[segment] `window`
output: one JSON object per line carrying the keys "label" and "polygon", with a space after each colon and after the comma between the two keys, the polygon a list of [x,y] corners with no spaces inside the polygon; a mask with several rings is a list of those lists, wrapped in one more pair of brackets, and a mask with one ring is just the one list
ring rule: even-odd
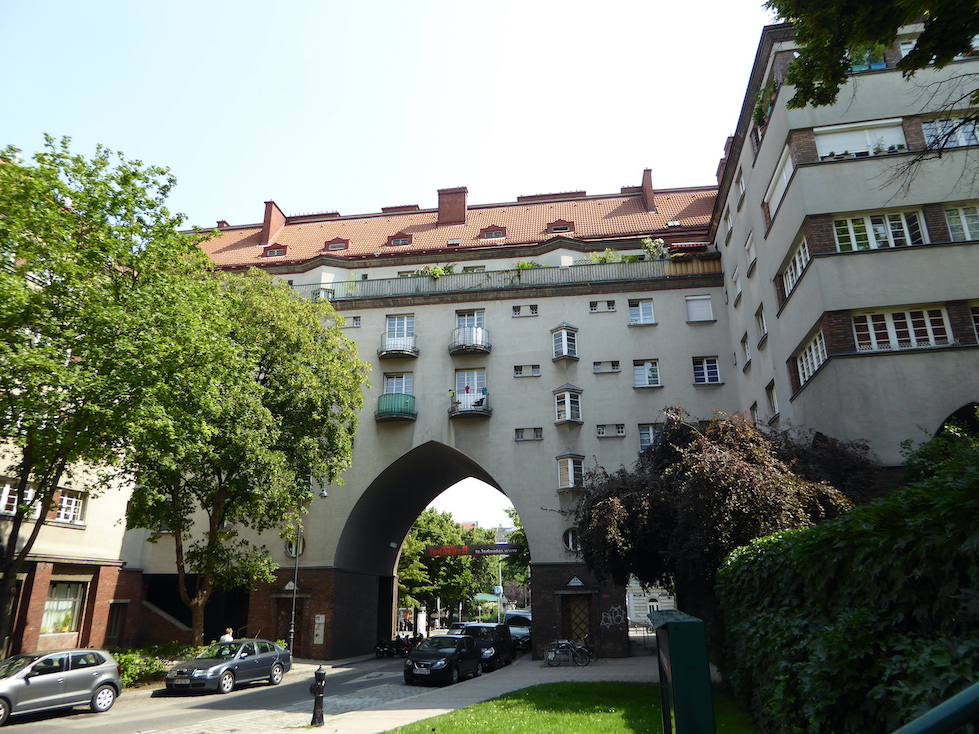
{"label": "window", "polygon": [[563,541],[565,549],[571,552],[578,552],[581,550],[580,543],[580,534],[578,528],[568,528],[563,535]]}
{"label": "window", "polygon": [[473,369],[455,370],[455,394],[454,401],[460,402],[462,410],[482,407],[487,394],[486,383],[486,369]]}
{"label": "window", "polygon": [[746,192],[746,187],[742,170],[739,169],[736,176],[735,183],[735,187],[739,198],[738,200],[739,206]]}
{"label": "window", "polygon": [[925,237],[919,213],[914,211],[883,214],[874,214],[858,217],[834,220],[834,226],[838,252],[843,252],[925,244]]}
{"label": "window", "polygon": [[746,265],[746,273],[750,276],[753,271],[756,264],[757,259],[753,237],[750,233],[745,245]]}
{"label": "window", "polygon": [[977,338],[979,338],[979,306],[971,306],[971,312],[973,325]]}
{"label": "window", "polygon": [[806,240],[802,239],[793,252],[791,258],[782,273],[784,289],[787,295],[794,290],[800,279],[806,266],[810,260],[810,255]]}
{"label": "window", "polygon": [[480,265],[476,266],[467,266],[463,267],[463,273],[472,273],[485,272],[486,268],[485,265]]}
{"label": "window", "polygon": [[547,225],[547,231],[551,233],[565,233],[574,231],[574,223],[566,220],[557,220]]}
{"label": "window", "polygon": [[542,440],[543,436],[543,430],[540,426],[535,428],[519,428],[515,429],[514,441],[533,441]]}
{"label": "window", "polygon": [[776,390],[774,379],[766,387],[766,397],[770,419],[773,419],[778,416],[779,412]]}
{"label": "window", "polygon": [[456,328],[484,328],[485,324],[485,310],[471,310],[469,311],[458,311],[456,314]]}
{"label": "window", "polygon": [[72,582],[52,582],[49,587],[48,595],[45,603],[41,626],[41,633],[63,632],[79,631],[81,604],[84,593],[84,584]]}
{"label": "window", "polygon": [[553,353],[554,359],[565,358],[570,358],[577,359],[576,335],[577,329],[569,326],[562,326],[552,331],[553,345]]}
{"label": "window", "polygon": [[620,372],[620,365],[619,361],[612,360],[612,361],[593,362],[593,372],[597,374],[604,373],[615,373]]}
{"label": "window", "polygon": [[411,242],[411,236],[400,233],[389,238],[388,243],[389,246],[408,246]]}
{"label": "window", "polygon": [[757,402],[753,402],[749,409],[749,413],[750,419],[753,424],[758,424],[759,420],[758,406]]}
{"label": "window", "polygon": [[596,426],[597,437],[601,438],[614,437],[620,438],[626,436],[625,425],[623,424],[604,424]]}
{"label": "window", "polygon": [[694,296],[688,296],[685,298],[687,315],[687,321],[713,321],[711,298],[709,295],[698,295]]}
{"label": "window", "polygon": [[517,317],[538,316],[538,307],[535,303],[530,305],[520,306],[512,306],[513,313],[513,317]]}
{"label": "window", "polygon": [[598,425],[596,428],[596,433],[597,437],[601,438],[602,437],[606,437],[607,433],[607,425]]}
{"label": "window", "polygon": [[906,145],[901,119],[875,121],[872,125],[867,123],[838,125],[813,129],[817,151],[821,160],[830,160],[837,157],[865,157],[904,150]]}
{"label": "window", "polygon": [[945,211],[946,220],[951,234],[952,241],[967,241],[979,239],[979,207],[973,205],[969,206],[948,207]]}
{"label": "window", "polygon": [[388,350],[401,350],[407,352],[413,352],[415,348],[414,317],[411,313],[400,315],[390,315],[386,317],[386,332],[383,342],[383,347]]}
{"label": "window", "polygon": [[502,238],[504,235],[502,230],[489,230],[483,233],[484,239],[493,239]]}
{"label": "window", "polygon": [[519,365],[514,367],[514,377],[540,377],[540,365]]}
{"label": "window", "polygon": [[895,311],[854,314],[852,318],[855,337],[858,351],[885,351],[925,347],[946,346],[951,344],[949,336],[951,331],[944,307],[903,311]]}
{"label": "window", "polygon": [[768,207],[769,215],[773,218],[784,195],[793,172],[793,166],[788,145],[784,149],[781,157],[764,198],[764,202]]}
{"label": "window", "polygon": [[532,304],[530,305],[529,306],[529,315],[534,316],[538,315],[538,307],[536,304]]}
{"label": "window", "polygon": [[732,300],[735,306],[739,303],[742,296],[742,289],[740,273],[740,268],[736,266],[731,277],[731,284]]}
{"label": "window", "polygon": [[581,395],[580,390],[574,389],[560,389],[554,393],[555,395],[555,422],[581,422],[582,418],[581,409]]}
{"label": "window", "polygon": [[719,384],[720,382],[718,363],[717,357],[695,357],[693,360],[694,384]]}
{"label": "window", "polygon": [[633,362],[634,368],[634,387],[661,387],[660,377],[658,369],[658,360],[638,360]]}
{"label": "window", "polygon": [[459,247],[461,244],[461,240],[457,238],[447,240],[446,246],[451,248],[454,247]]}
{"label": "window", "polygon": [[83,515],[85,497],[83,493],[75,491],[66,490],[62,490],[59,501],[56,517],[56,521],[78,524],[82,523],[84,518]]}
{"label": "window", "polygon": [[659,432],[659,427],[652,424],[641,424],[638,426],[639,440],[639,451],[641,452],[653,445]]}
{"label": "window", "polygon": [[816,371],[827,359],[827,355],[823,333],[820,330],[815,336],[805,347],[802,352],[797,358],[797,364],[799,376],[802,385],[809,381]]}
{"label": "window", "polygon": [[626,435],[625,426],[624,424],[616,424],[616,435],[622,437]]}
{"label": "window", "polygon": [[979,144],[979,138],[977,138],[976,125],[974,119],[956,118],[951,119],[924,121],[922,126],[928,148],[951,148]]}
{"label": "window", "polygon": [[357,328],[361,326],[361,316],[350,316],[345,319],[344,323],[342,328]]}
{"label": "window", "polygon": [[290,558],[295,558],[299,555],[303,555],[305,548],[305,537],[300,536],[297,544],[293,539],[286,540],[284,550],[286,556]]}
{"label": "window", "polygon": [[276,247],[274,248],[270,248],[265,251],[264,254],[267,257],[281,257],[285,255],[286,250],[282,247]]}
{"label": "window", "polygon": [[572,456],[558,457],[558,487],[564,489],[569,489],[581,484],[583,479],[583,457]]}
{"label": "window", "polygon": [[758,332],[758,339],[760,343],[768,333],[767,323],[763,305],[758,308],[755,314],[755,321]]}
{"label": "window", "polygon": [[413,373],[389,373],[384,375],[384,394],[398,394],[413,395]]}
{"label": "window", "polygon": [[339,251],[348,249],[349,245],[349,240],[338,238],[325,242],[325,249],[329,251]]}
{"label": "window", "polygon": [[725,245],[730,241],[733,231],[733,221],[730,209],[730,207],[726,207],[725,212],[723,216],[726,229],[725,241]]}
{"label": "window", "polygon": [[652,299],[630,300],[628,301],[629,309],[629,325],[646,325],[655,323],[654,316]]}
{"label": "window", "polygon": [[[16,487],[6,482],[0,491],[0,513],[8,515],[15,514],[17,507],[17,494]],[[34,497],[34,489],[27,486],[23,500],[23,504],[30,505]],[[26,513],[25,517],[36,518],[39,513],[39,505],[32,505],[30,509]]]}
{"label": "window", "polygon": [[418,272],[414,270],[410,270],[408,271],[398,271],[397,276],[400,278],[405,278],[417,276]]}
{"label": "window", "polygon": [[748,336],[747,331],[741,339],[741,348],[744,368],[747,368],[751,360],[751,355]]}
{"label": "window", "polygon": [[615,311],[615,300],[609,300],[607,301],[591,301],[589,304],[589,309],[591,313],[600,312],[611,312]]}

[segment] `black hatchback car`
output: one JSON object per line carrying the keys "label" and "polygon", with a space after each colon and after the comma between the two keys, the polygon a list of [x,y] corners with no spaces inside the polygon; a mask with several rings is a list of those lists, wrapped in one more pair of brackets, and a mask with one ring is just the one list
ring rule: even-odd
{"label": "black hatchback car", "polygon": [[516,654],[514,643],[509,625],[500,623],[472,623],[465,627],[464,634],[469,635],[476,639],[477,645],[480,649],[482,666],[485,671],[492,671],[509,664],[514,660]]}
{"label": "black hatchback car", "polygon": [[431,681],[452,684],[457,682],[465,676],[479,677],[482,671],[480,650],[473,637],[466,635],[437,635],[426,639],[419,643],[410,654],[404,665],[404,677],[406,684]]}

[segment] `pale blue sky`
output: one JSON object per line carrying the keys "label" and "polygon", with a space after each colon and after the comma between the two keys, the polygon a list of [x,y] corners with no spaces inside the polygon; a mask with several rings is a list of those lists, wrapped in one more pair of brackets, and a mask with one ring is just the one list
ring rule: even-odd
{"label": "pale blue sky", "polygon": [[170,167],[178,179],[170,208],[188,215],[188,225],[212,226],[221,218],[237,225],[261,221],[264,200],[274,199],[287,215],[324,210],[356,215],[403,203],[436,207],[438,188],[468,186],[470,203],[513,201],[519,195],[579,190],[599,195],[640,183],[643,168],[652,168],[654,185],[663,188],[713,184],[726,137],[734,131],[762,26],[774,20],[758,0],[711,0],[695,3],[629,0],[417,1],[251,0],[0,0],[0,67],[6,71],[0,113],[0,144],[22,148],[25,158],[42,146],[44,133],[73,137],[73,150],[90,156],[98,143],[150,164]]}

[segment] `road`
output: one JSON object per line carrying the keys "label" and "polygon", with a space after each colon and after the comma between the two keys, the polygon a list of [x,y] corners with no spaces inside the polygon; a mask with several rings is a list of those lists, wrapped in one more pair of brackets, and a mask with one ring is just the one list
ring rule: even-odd
{"label": "road", "polygon": [[[251,711],[283,710],[312,712],[312,699],[308,688],[313,679],[306,669],[301,673],[295,670],[287,674],[281,684],[275,687],[262,683],[240,688],[229,694],[170,695],[163,691],[125,691],[110,711],[104,714],[94,714],[81,707],[65,711],[11,717],[9,724],[28,734],[55,734],[96,731],[100,734],[150,734],[201,724],[209,720],[244,714]],[[419,689],[404,685],[401,658],[356,662],[346,667],[328,670],[324,709],[328,716],[345,711],[367,709],[379,702],[417,694]]]}

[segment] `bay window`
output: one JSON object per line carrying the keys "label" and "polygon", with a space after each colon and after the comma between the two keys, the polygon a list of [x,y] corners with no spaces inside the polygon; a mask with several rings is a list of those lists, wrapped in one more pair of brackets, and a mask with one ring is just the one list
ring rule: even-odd
{"label": "bay window", "polygon": [[940,307],[893,311],[859,313],[852,316],[854,334],[858,351],[886,351],[926,347],[946,346],[951,344],[951,330],[945,309]]}
{"label": "bay window", "polygon": [[904,211],[906,212],[878,213],[834,220],[834,229],[838,252],[845,252],[906,246],[921,245],[927,243],[920,213],[916,211]]}

